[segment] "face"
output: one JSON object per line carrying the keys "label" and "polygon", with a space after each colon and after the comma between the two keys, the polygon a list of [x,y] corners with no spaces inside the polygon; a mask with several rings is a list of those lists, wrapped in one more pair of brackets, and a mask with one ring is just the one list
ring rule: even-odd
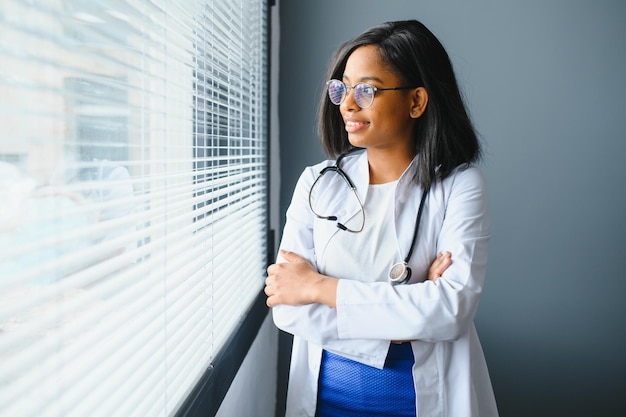
{"label": "face", "polygon": [[[354,99],[352,89],[340,105],[340,111],[343,118],[350,143],[354,146],[367,148],[371,150],[399,150],[412,153],[412,140],[415,118],[410,114],[415,111],[417,96],[416,89],[394,90],[377,91],[372,105],[367,108],[360,108]],[[360,82],[368,83],[379,88],[386,88],[403,86],[403,81],[380,59],[377,46],[370,45],[357,48],[350,56],[347,61],[342,80],[345,84],[352,86]]]}

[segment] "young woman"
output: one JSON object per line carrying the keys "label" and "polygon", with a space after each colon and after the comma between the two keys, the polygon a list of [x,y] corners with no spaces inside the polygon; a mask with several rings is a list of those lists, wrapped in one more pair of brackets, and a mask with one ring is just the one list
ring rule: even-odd
{"label": "young woman", "polygon": [[278,262],[269,267],[265,290],[277,327],[294,335],[286,416],[348,416],[497,417],[496,405],[484,357],[473,322],[485,277],[489,232],[485,179],[473,164],[481,156],[479,143],[462,101],[449,57],[436,37],[417,20],[384,23],[345,43],[337,52],[329,70],[327,88],[321,102],[319,126],[324,149],[332,159],[305,169],[298,182],[287,215]]}

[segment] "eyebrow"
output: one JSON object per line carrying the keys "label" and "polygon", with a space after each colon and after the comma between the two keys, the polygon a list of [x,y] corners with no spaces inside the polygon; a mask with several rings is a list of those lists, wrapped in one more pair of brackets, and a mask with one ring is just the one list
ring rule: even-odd
{"label": "eyebrow", "polygon": [[[359,82],[375,81],[381,84],[384,82],[379,78],[375,76],[365,76],[360,78]],[[342,76],[343,80],[349,81],[351,79],[345,74]]]}

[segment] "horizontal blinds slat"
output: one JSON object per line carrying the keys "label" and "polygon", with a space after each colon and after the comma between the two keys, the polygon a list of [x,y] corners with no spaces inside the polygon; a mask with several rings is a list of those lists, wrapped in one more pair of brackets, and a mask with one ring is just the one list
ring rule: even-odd
{"label": "horizontal blinds slat", "polygon": [[[230,227],[224,227],[220,230],[214,230],[216,243],[211,246],[212,267],[216,276],[231,277],[240,263],[228,256],[233,253],[252,253],[256,248],[259,265],[262,265],[262,241],[258,238],[250,238],[247,233],[255,230],[254,223],[242,229],[240,223]],[[187,269],[180,270],[180,266],[187,265],[190,273],[196,268],[200,268],[206,264],[208,260],[203,260],[200,253],[196,255],[195,250],[201,250],[203,246],[195,246],[192,240],[180,239],[178,244],[172,242],[169,246],[170,250],[160,258],[156,254],[150,262],[159,265],[170,257],[175,261],[167,267],[178,272],[175,274],[184,276]],[[44,294],[40,298],[32,297],[39,305],[42,300],[53,298],[63,286],[58,286],[47,291],[47,297],[44,291],[39,291]],[[256,228],[258,232],[263,231],[258,222],[263,219],[259,216]],[[136,280],[138,274],[132,274],[132,276],[124,279],[131,279]],[[124,281],[111,283],[115,288]],[[222,280],[225,284],[229,284],[229,280]],[[133,273],[130,269],[125,275]],[[190,263],[194,258],[196,263]],[[224,265],[219,259],[224,259]],[[214,229],[220,229],[216,225]],[[243,234],[242,230],[248,231]],[[140,269],[136,272],[142,273]],[[257,237],[261,233],[256,233]],[[68,307],[70,312],[73,310]]]}
{"label": "horizontal blinds slat", "polygon": [[[230,314],[230,312],[227,312],[226,316],[229,316]],[[256,292],[251,293],[254,295],[255,293]]]}
{"label": "horizontal blinds slat", "polygon": [[[45,273],[52,273],[60,268],[70,269],[70,265],[75,265],[75,270],[86,264],[94,264],[104,256],[108,256],[136,241],[146,235],[164,231],[169,224],[176,225],[179,218],[189,218],[189,213],[183,213],[164,223],[157,223],[140,232],[127,233],[126,235],[103,242],[97,245],[75,250],[64,255],[60,255],[48,262],[43,263],[37,268],[26,269],[21,275],[19,269],[11,271],[15,281],[21,281],[28,280]],[[207,205],[204,209],[209,212],[218,205],[226,207],[211,214],[211,217],[195,223],[191,223],[177,232],[170,233],[170,237],[174,237],[178,234],[190,233],[219,218],[226,218],[239,210],[241,216],[245,216],[246,210],[255,209],[260,211],[265,195],[260,195],[254,200],[247,199],[241,200],[237,194],[232,194],[216,203]],[[74,241],[82,239],[89,231],[77,230],[76,233],[66,233],[69,237],[64,240],[55,237],[37,242],[26,248],[32,251],[40,249],[41,247],[57,245],[66,241]],[[133,256],[133,251],[101,262],[97,266],[103,271],[107,269],[103,263],[109,263],[116,268],[128,264],[138,253]],[[127,222],[112,222],[108,224],[105,223],[93,228],[89,234],[93,236],[117,226],[127,226]],[[7,258],[19,257],[25,248],[19,248],[12,250],[7,250]],[[153,217],[156,214],[165,216],[170,211],[169,206],[165,206],[158,212],[151,211]],[[138,219],[145,218],[140,213],[132,216]],[[140,252],[146,252],[144,247]],[[9,269],[11,264],[9,260]]]}
{"label": "horizontal blinds slat", "polygon": [[[178,210],[185,210],[180,216],[188,216],[189,208],[206,202],[213,201],[202,206],[202,211],[215,213],[221,217],[231,214],[245,201],[263,201],[265,194],[260,194],[254,197],[254,193],[257,185],[261,185],[263,180],[259,179],[257,184],[243,184],[242,189],[229,187],[229,192],[226,197],[219,199],[224,196],[223,192],[210,191],[203,195],[176,203],[162,206],[157,206],[147,211],[131,214],[126,214],[121,218],[104,221],[84,228],[78,228],[66,231],[61,239],[57,239],[55,234],[50,232],[49,236],[21,243],[17,242],[10,242],[15,246],[9,246],[7,242],[2,259],[7,260],[35,251],[39,248],[52,245],[80,241],[87,238],[100,239],[110,234],[111,230],[121,230],[136,226],[141,220],[156,218]],[[106,242],[99,245],[104,254],[111,249],[124,248],[129,240],[129,236],[142,237],[133,232],[110,242]],[[152,233],[155,227],[161,226],[150,226],[144,233]],[[257,187],[259,191],[263,192],[261,187]]]}
{"label": "horizontal blinds slat", "polygon": [[236,325],[262,286],[265,264],[266,196],[266,90],[265,2],[257,0],[168,2],[143,0],[102,2],[64,1],[24,2],[9,0],[0,3],[0,70],[0,96],[11,100],[0,104],[0,199],[11,203],[0,206],[0,415],[41,416],[172,416]]}

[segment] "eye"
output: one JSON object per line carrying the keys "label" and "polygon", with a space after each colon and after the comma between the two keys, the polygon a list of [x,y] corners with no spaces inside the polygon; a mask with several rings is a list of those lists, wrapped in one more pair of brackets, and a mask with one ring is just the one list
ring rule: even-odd
{"label": "eye", "polygon": [[339,81],[334,80],[328,83],[328,92],[331,102],[335,104],[338,104],[342,102],[345,91],[345,87],[343,83]]}
{"label": "eye", "polygon": [[357,87],[360,95],[364,97],[373,97],[376,90],[372,85],[364,83],[360,83],[356,85],[358,86]]}
{"label": "eye", "polygon": [[360,83],[362,84],[359,84],[360,90],[363,95],[369,96],[373,96],[375,92],[375,90],[373,86],[369,84],[364,83]]}

